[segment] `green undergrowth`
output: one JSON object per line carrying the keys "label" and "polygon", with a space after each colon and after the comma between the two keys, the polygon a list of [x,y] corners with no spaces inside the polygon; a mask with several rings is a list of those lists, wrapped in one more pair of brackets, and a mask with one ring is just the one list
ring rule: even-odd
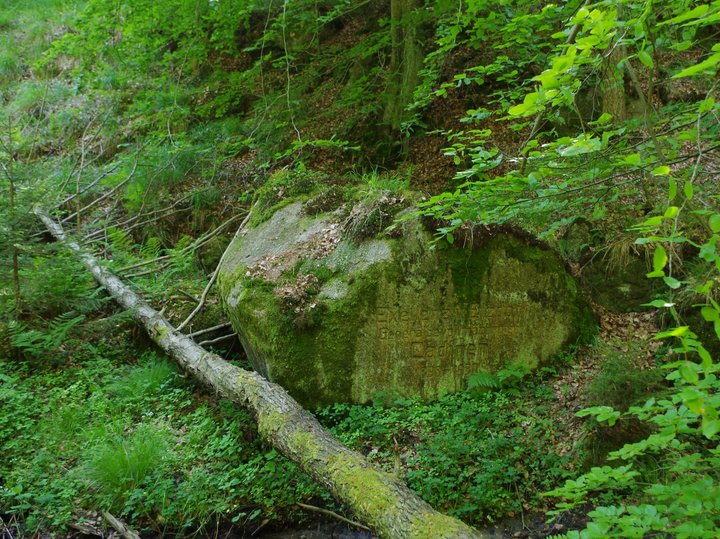
{"label": "green undergrowth", "polygon": [[340,440],[367,455],[371,461],[406,480],[411,488],[437,509],[479,526],[541,509],[540,492],[572,475],[575,460],[570,456],[560,454],[553,449],[562,435],[557,419],[552,416],[551,405],[555,398],[546,382],[525,379],[523,393],[508,385],[495,390],[476,390],[457,393],[429,403],[414,399],[393,399],[382,395],[370,406],[335,404],[319,411],[320,418]]}
{"label": "green undergrowth", "polygon": [[[31,531],[57,532],[95,512],[107,510],[139,529],[165,533],[195,533],[220,523],[253,530],[267,520],[275,525],[301,522],[310,516],[299,511],[298,502],[344,510],[295,466],[259,440],[256,424],[247,413],[228,402],[217,401],[202,394],[169,363],[152,352],[145,352],[130,366],[123,361],[130,351],[113,337],[94,347],[79,345],[72,361],[57,369],[9,360],[0,361],[0,504],[5,515],[17,515]],[[318,417],[340,439],[365,455],[378,466],[402,477],[425,499],[439,509],[478,525],[541,508],[540,492],[556,486],[571,475],[572,459],[552,452],[558,433],[549,409],[554,398],[547,384],[523,379],[527,392],[506,385],[488,391],[479,388],[426,403],[381,396],[370,406],[336,404],[318,411]]]}
{"label": "green undergrowth", "polygon": [[149,352],[143,354],[135,365],[124,365],[112,349],[113,342],[92,350],[80,350],[75,362],[59,370],[31,367],[25,363],[0,361],[0,401],[3,411],[0,417],[0,508],[23,519],[29,531],[58,531],[81,521],[85,511],[110,511],[140,529],[192,533],[220,520],[256,528],[266,519],[277,520],[298,519],[293,503],[320,496],[318,488],[294,466],[259,441],[256,425],[247,413],[224,401],[216,402],[195,392],[195,388],[171,364]]}

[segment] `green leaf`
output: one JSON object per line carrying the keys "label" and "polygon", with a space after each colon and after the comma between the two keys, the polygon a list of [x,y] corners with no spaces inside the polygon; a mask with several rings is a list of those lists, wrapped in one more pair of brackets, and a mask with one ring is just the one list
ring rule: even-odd
{"label": "green leaf", "polygon": [[683,190],[686,198],[690,201],[692,199],[694,194],[694,190],[692,182],[688,181],[687,180],[684,184]]}
{"label": "green leaf", "polygon": [[560,150],[559,154],[564,157],[568,157],[578,155],[599,151],[602,147],[602,143],[600,139],[593,137],[586,139],[580,139],[575,141],[567,147]]}
{"label": "green leaf", "polygon": [[699,63],[689,67],[674,75],[672,78],[680,78],[702,74],[708,71],[714,70],[720,61],[720,52],[712,55],[707,59]]}
{"label": "green leaf", "polygon": [[680,326],[670,330],[662,332],[656,334],[654,338],[659,339],[671,337],[681,337],[688,333],[689,326]]}
{"label": "green leaf", "polygon": [[699,346],[697,350],[699,358],[700,356],[702,369],[707,373],[712,366],[713,361],[711,356],[707,350],[703,346]]}
{"label": "green leaf", "polygon": [[641,158],[640,154],[634,153],[636,154],[631,154],[625,157],[623,161],[624,164],[633,165],[637,165],[641,162]]}
{"label": "green leaf", "polygon": [[684,362],[680,365],[679,370],[680,374],[684,380],[696,386],[699,382],[699,377],[694,364],[690,362]]}
{"label": "green leaf", "polygon": [[667,253],[662,245],[658,245],[655,250],[653,257],[653,266],[654,272],[659,272],[667,265],[668,259]]}
{"label": "green leaf", "polygon": [[704,401],[702,398],[696,397],[694,398],[683,398],[683,402],[688,409],[694,413],[699,415],[702,412]]}
{"label": "green leaf", "polygon": [[649,306],[657,308],[661,308],[670,307],[674,305],[674,304],[666,302],[667,301],[663,300],[657,299],[659,300],[654,300],[648,303],[642,304],[642,306]]}
{"label": "green leaf", "polygon": [[676,198],[677,194],[677,182],[676,180],[671,178],[669,182],[669,190],[668,197],[670,201],[672,201]]}
{"label": "green leaf", "polygon": [[670,174],[670,168],[667,166],[659,166],[652,171],[651,174],[657,176]]}
{"label": "green leaf", "polygon": [[654,63],[652,58],[650,54],[644,49],[638,52],[638,57],[643,64],[647,67],[651,69],[654,67]]}
{"label": "green leaf", "polygon": [[[589,122],[593,125],[601,125],[609,122],[613,119],[613,115],[608,113],[603,113],[598,119],[593,122]],[[639,154],[635,154],[638,158],[638,162],[639,160]]]}
{"label": "green leaf", "polygon": [[525,96],[523,103],[510,108],[508,112],[513,116],[529,116],[542,109],[542,106],[536,104],[540,97],[539,92],[532,92]]}
{"label": "green leaf", "polygon": [[720,214],[713,214],[709,219],[709,225],[713,233],[719,233],[720,231]]}
{"label": "green leaf", "polygon": [[713,322],[720,319],[720,314],[714,307],[707,305],[701,308],[701,314],[705,321],[709,322]]}
{"label": "green leaf", "polygon": [[662,22],[657,26],[661,26],[671,24],[677,24],[693,19],[697,19],[704,16],[707,12],[709,8],[709,4],[702,4],[687,12],[670,19]]}
{"label": "green leaf", "polygon": [[688,49],[692,47],[693,45],[693,41],[691,40],[685,40],[685,41],[677,43],[673,45],[672,46],[673,49],[680,52]]}
{"label": "green leaf", "polygon": [[720,420],[716,418],[717,419],[710,419],[704,416],[702,421],[701,428],[703,434],[706,438],[710,439],[714,437],[720,430]]}
{"label": "green leaf", "polygon": [[675,278],[670,276],[667,276],[663,278],[663,279],[666,285],[672,289],[676,289],[680,287],[681,286],[681,282]]}
{"label": "green leaf", "polygon": [[700,114],[710,111],[713,107],[715,103],[715,99],[711,96],[709,96],[701,103],[698,110]]}
{"label": "green leaf", "polygon": [[660,225],[663,221],[664,217],[662,216],[654,216],[645,220],[642,225],[645,227],[655,227]]}

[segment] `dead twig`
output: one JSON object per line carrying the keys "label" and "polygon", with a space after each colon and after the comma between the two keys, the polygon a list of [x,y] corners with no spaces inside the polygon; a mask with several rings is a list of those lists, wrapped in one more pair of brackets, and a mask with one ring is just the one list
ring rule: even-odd
{"label": "dead twig", "polygon": [[140,539],[140,536],[134,531],[130,529],[121,521],[105,510],[102,514],[103,516],[108,522],[123,538],[128,539]]}
{"label": "dead twig", "polygon": [[79,217],[81,213],[93,207],[111,196],[129,182],[130,182],[136,173],[139,162],[139,154],[146,144],[143,147],[139,148],[136,154],[133,166],[127,177],[117,185],[101,196],[95,199],[86,205],[80,208],[75,212],[61,220],[61,224],[69,221],[76,217]]}
{"label": "dead twig", "polygon": [[104,533],[94,528],[83,524],[77,523],[70,523],[67,525],[71,528],[76,530],[85,535],[89,535],[102,537]]}
{"label": "dead twig", "polygon": [[354,526],[365,531],[371,531],[369,528],[360,523],[347,518],[333,511],[325,509],[315,506],[298,502],[295,504],[304,509],[319,513],[328,516],[335,518],[341,521]]}
{"label": "dead twig", "polygon": [[[221,266],[228,252],[226,249],[217,265],[217,266],[203,292],[197,306],[179,326],[175,330],[180,331],[189,324],[192,320],[204,306],[209,292],[217,277]],[[252,211],[250,211],[240,225],[237,230],[231,242],[235,240],[246,225],[252,216]]]}
{"label": "dead twig", "polygon": [[[226,328],[231,326],[231,322],[227,322],[221,324],[200,330],[187,334],[188,337],[193,338],[202,335],[214,332],[215,331]],[[196,301],[198,299],[192,298]]]}
{"label": "dead twig", "polygon": [[206,340],[199,343],[198,342],[199,346],[203,346],[215,344],[231,338],[238,336],[234,333],[230,333],[232,334],[227,334],[217,338],[209,340]]}

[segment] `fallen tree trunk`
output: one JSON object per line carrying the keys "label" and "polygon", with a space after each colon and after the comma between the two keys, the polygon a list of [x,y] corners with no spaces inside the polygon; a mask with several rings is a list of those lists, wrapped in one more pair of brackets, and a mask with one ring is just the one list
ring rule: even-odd
{"label": "fallen tree trunk", "polygon": [[62,227],[42,211],[35,212],[56,239],[75,252],[84,265],[124,308],[132,311],[134,318],[142,324],[151,338],[184,368],[223,397],[249,409],[256,418],[260,434],[278,450],[331,492],[337,499],[353,510],[359,519],[383,538],[396,539],[484,538],[488,536],[455,519],[437,512],[394,476],[372,467],[364,456],[345,447],[326,430],[281,387],[270,382],[258,374],[232,365],[204,349],[179,332],[159,313],[153,309],[137,294],[107,269],[101,266],[97,259],[67,238]]}

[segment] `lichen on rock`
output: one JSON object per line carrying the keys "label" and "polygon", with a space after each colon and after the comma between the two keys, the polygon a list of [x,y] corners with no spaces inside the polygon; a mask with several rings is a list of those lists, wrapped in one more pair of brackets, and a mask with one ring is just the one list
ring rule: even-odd
{"label": "lichen on rock", "polygon": [[495,371],[513,363],[534,367],[550,359],[568,345],[588,339],[594,331],[594,320],[574,281],[556,255],[538,243],[510,232],[490,234],[468,247],[431,248],[429,235],[418,220],[408,221],[391,238],[380,229],[363,229],[359,235],[356,224],[349,226],[348,214],[355,220],[363,208],[315,214],[304,210],[301,201],[287,204],[231,244],[219,274],[221,294],[229,316],[256,370],[288,389],[303,404],[310,407],[343,401],[366,402],[380,392],[406,396],[432,397],[463,389],[469,376],[479,371]]}

